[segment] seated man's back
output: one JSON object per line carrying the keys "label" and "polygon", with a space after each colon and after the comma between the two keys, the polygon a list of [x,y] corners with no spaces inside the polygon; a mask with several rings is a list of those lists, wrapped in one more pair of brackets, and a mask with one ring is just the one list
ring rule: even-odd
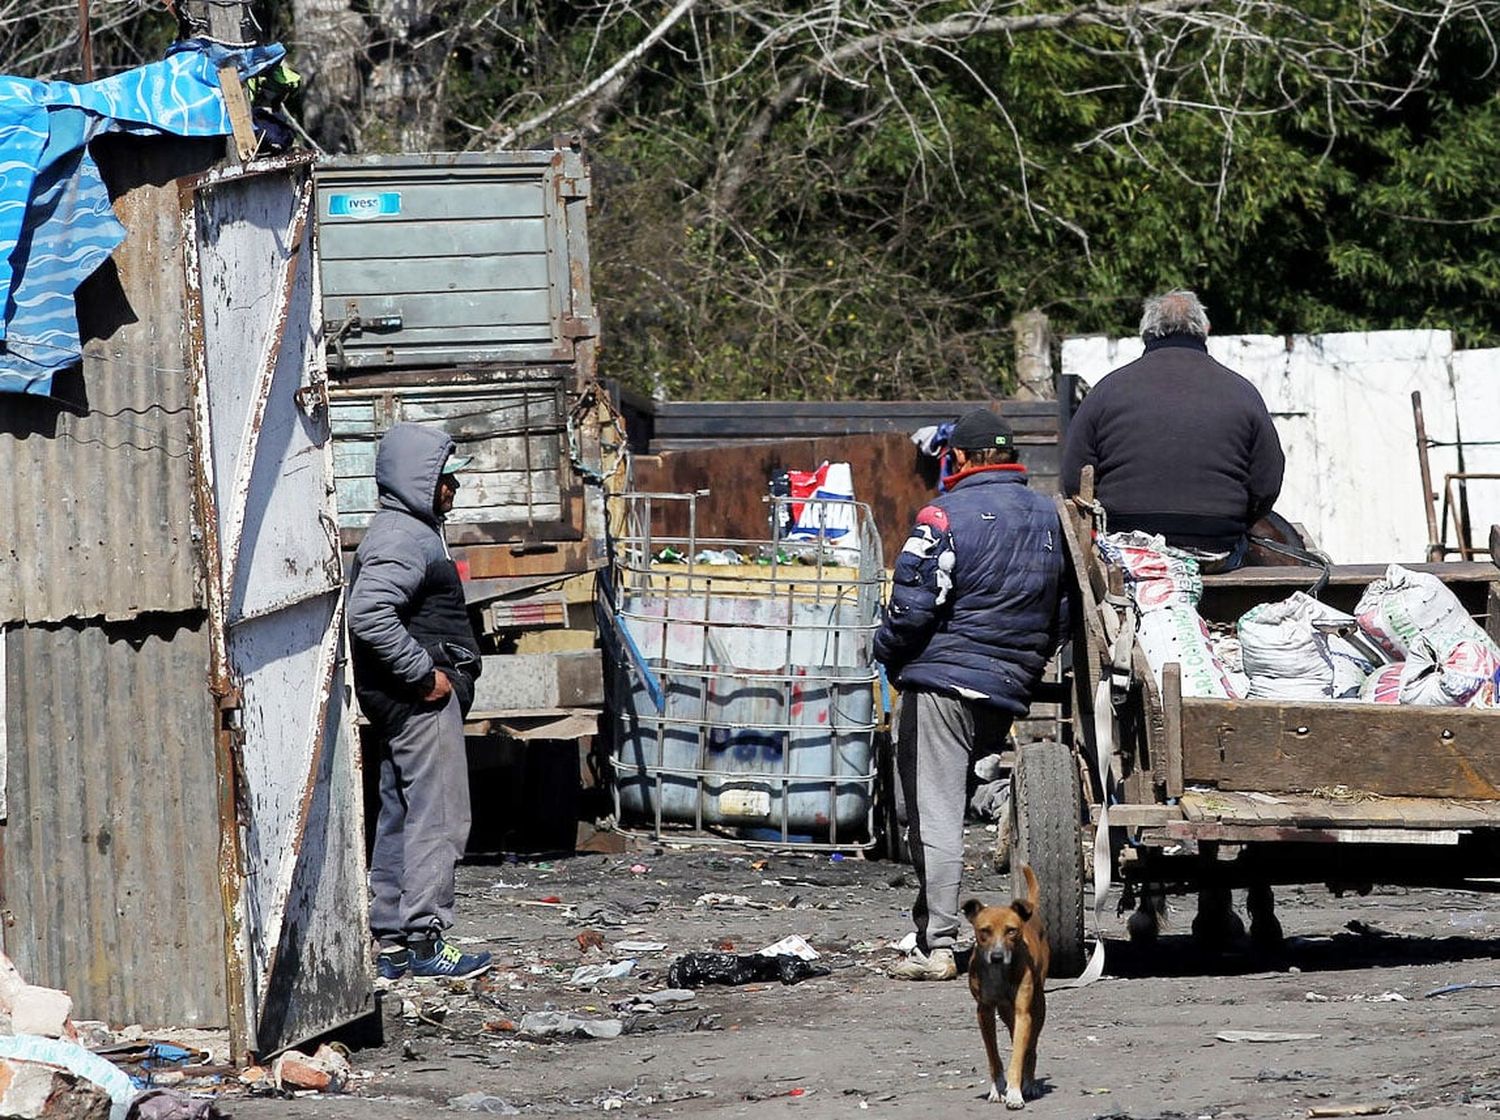
{"label": "seated man's back", "polygon": [[1213,552],[1233,552],[1241,547],[1250,525],[1270,511],[1281,488],[1284,459],[1275,429],[1260,393],[1247,380],[1210,358],[1206,348],[1207,321],[1194,295],[1174,292],[1150,301],[1142,324],[1147,351],[1140,359],[1105,376],[1087,396],[1069,426],[1063,457],[1062,482],[1065,493],[1077,494],[1083,466],[1094,466],[1096,498],[1107,512],[1111,531],[1137,529],[1164,535],[1171,544]]}

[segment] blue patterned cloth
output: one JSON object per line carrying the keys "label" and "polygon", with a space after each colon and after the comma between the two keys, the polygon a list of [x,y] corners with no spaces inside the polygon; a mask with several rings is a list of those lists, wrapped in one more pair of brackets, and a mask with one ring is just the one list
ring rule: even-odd
{"label": "blue patterned cloth", "polygon": [[111,131],[204,136],[228,134],[233,130],[217,79],[217,65],[232,60],[244,78],[277,63],[286,52],[277,44],[236,51],[196,41],[174,45],[165,60],[85,85],[0,76],[0,290],[7,294],[0,330],[0,391],[50,394],[53,374],[80,361],[81,349],[73,297],[80,283],[104,262],[125,236],[87,145],[97,135]]}

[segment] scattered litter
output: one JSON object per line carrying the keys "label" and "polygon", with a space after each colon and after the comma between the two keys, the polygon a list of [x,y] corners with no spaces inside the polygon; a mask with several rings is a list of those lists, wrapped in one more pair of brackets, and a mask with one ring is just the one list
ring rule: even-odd
{"label": "scattered litter", "polygon": [[665,942],[634,940],[624,940],[615,943],[615,948],[620,951],[635,954],[647,954],[663,951],[667,946]]}
{"label": "scattered litter", "polygon": [[[913,952],[917,945],[917,934],[913,931],[908,933],[898,941],[892,942],[890,947],[904,954],[909,954]],[[904,872],[902,878],[904,881]]]}
{"label": "scattered litter", "polygon": [[1307,1112],[1308,1118],[1330,1118],[1378,1115],[1386,1113],[1390,1109],[1390,1104],[1353,1104],[1349,1105],[1334,1105],[1310,1107]]}
{"label": "scattered litter", "polygon": [[697,998],[697,993],[687,989],[670,988],[655,992],[635,994],[613,1006],[625,1010],[647,1009],[653,1010],[662,1005],[691,1002]]}
{"label": "scattered litter", "polygon": [[577,934],[575,939],[581,952],[604,948],[605,939],[602,933],[591,929],[586,929]]}
{"label": "scattered litter", "polygon": [[744,558],[737,550],[730,548],[722,549],[705,549],[698,552],[694,558],[695,563],[717,566],[724,566],[741,565],[745,563]]}
{"label": "scattered litter", "polygon": [[567,982],[569,986],[582,987],[592,986],[604,980],[617,979],[628,976],[637,962],[633,958],[605,964],[587,965],[578,967]]}
{"label": "scattered litter", "polygon": [[792,934],[772,944],[758,950],[758,954],[764,956],[790,955],[806,961],[819,960],[819,954],[804,938],[796,934]]}
{"label": "scattered litter", "polygon": [[1304,997],[1306,1002],[1331,1002],[1335,1001],[1380,1003],[1387,1002],[1407,1002],[1407,997],[1396,991],[1387,991],[1374,995],[1359,993],[1341,997],[1334,997],[1310,991]]}
{"label": "scattered litter", "polygon": [[351,1069],[349,1062],[344,1053],[330,1045],[324,1044],[311,1056],[296,1050],[289,1050],[281,1054],[271,1067],[271,1076],[278,1089],[311,1090],[321,1092],[341,1092],[347,1083]]}
{"label": "scattered litter", "polygon": [[646,874],[650,869],[645,865],[637,863],[631,866],[629,869],[632,874]]}
{"label": "scattered litter", "polygon": [[1215,1038],[1220,1041],[1235,1043],[1277,1043],[1310,1040],[1321,1038],[1321,1034],[1306,1032],[1287,1032],[1244,1030],[1226,1030],[1216,1033]]}
{"label": "scattered litter", "polygon": [[668,969],[667,982],[674,988],[687,988],[711,984],[736,985],[777,980],[787,986],[812,977],[830,975],[831,969],[788,954],[771,957],[758,954],[733,954],[708,952],[686,954],[676,959]]}
{"label": "scattered litter", "polygon": [[449,1107],[458,1110],[504,1115],[519,1115],[521,1110],[502,1098],[476,1091],[450,1098],[447,1103]]}
{"label": "scattered litter", "polygon": [[520,1035],[538,1038],[575,1036],[599,1039],[617,1039],[623,1032],[623,1023],[616,1019],[586,1019],[567,1012],[547,1011],[525,1013],[518,1025]]}
{"label": "scattered litter", "polygon": [[195,1097],[176,1090],[156,1088],[141,1092],[131,1103],[126,1120],[224,1120],[224,1114],[219,1111],[212,1099],[204,1097]]}
{"label": "scattered litter", "polygon": [[0,1058],[60,1067],[95,1084],[110,1096],[111,1103],[110,1120],[122,1120],[136,1091],[128,1076],[116,1066],[74,1042],[31,1035],[0,1035]]}
{"label": "scattered litter", "polygon": [[748,908],[754,905],[758,905],[766,909],[765,904],[753,904],[748,896],[740,894],[729,894],[714,892],[708,892],[697,897],[694,905],[709,907],[731,907]]}
{"label": "scattered litter", "polygon": [[1431,998],[1461,991],[1476,989],[1489,989],[1500,988],[1500,980],[1494,981],[1480,981],[1451,984],[1434,989],[1425,993],[1423,998]]}

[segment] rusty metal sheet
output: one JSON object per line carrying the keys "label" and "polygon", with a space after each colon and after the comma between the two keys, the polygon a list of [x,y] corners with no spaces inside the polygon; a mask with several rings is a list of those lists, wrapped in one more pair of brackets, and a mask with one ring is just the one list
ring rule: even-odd
{"label": "rusty metal sheet", "polygon": [[216,851],[220,829],[213,808],[218,785],[211,745],[217,715],[206,685],[209,634],[202,611],[116,623],[15,626],[5,629],[5,744],[8,757],[10,813],[4,830],[3,907],[0,919],[5,951],[30,981],[70,991],[75,1017],[156,1026],[224,1027],[227,1023]]}
{"label": "rusty metal sheet", "polygon": [[[699,516],[711,519],[697,528],[699,537],[752,538],[766,534],[769,508],[765,501],[770,477],[783,469],[812,470],[825,459],[851,463],[856,499],[870,504],[885,557],[898,556],[917,511],[936,494],[937,468],[935,460],[920,454],[907,436],[894,433],[848,435],[754,443],[733,443],[691,450],[670,450],[634,458],[633,488],[640,492],[687,493],[709,488],[713,499],[699,504]],[[1057,440],[1041,435],[1017,438],[1022,461],[1032,470],[1032,486],[1044,493],[1055,493],[1057,482]],[[673,535],[688,536],[685,503],[663,510],[663,530]]]}
{"label": "rusty metal sheet", "polygon": [[827,437],[858,434],[903,433],[953,420],[964,411],[980,407],[995,408],[1010,420],[1020,441],[1037,436],[1054,439],[1060,428],[1064,402],[1008,399],[996,401],[656,401],[621,389],[620,406],[631,429],[632,443],[639,451],[686,448],[729,440],[778,440],[796,437]]}
{"label": "rusty metal sheet", "polygon": [[365,925],[364,859],[357,761],[344,672],[342,584],[334,503],[332,434],[322,350],[308,160],[284,159],[206,177],[184,189],[199,499],[204,512],[212,687],[220,705],[219,773],[232,778],[233,800],[219,802],[227,845],[221,851],[231,1035],[237,1053],[269,1054],[364,1014],[374,1006]]}
{"label": "rusty metal sheet", "polygon": [[83,368],[58,375],[52,400],[17,397],[0,410],[0,537],[5,543],[4,563],[0,565],[0,621],[49,622],[75,618],[126,619],[146,611],[182,611],[203,606],[195,557],[190,400],[182,316],[184,294],[175,177],[210,167],[222,151],[222,141],[133,137],[103,138],[92,147],[128,234],[111,259],[79,288],[77,306],[84,351]]}

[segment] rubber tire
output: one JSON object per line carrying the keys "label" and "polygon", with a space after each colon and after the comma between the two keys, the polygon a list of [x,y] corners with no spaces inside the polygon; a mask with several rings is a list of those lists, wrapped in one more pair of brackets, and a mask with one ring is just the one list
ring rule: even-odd
{"label": "rubber tire", "polygon": [[1061,979],[1080,975],[1086,962],[1084,927],[1084,875],[1081,818],[1082,803],[1077,764],[1069,747],[1051,741],[1026,744],[1019,749],[1012,777],[1012,889],[1015,897],[1025,899],[1027,891],[1019,868],[1029,864],[1039,880],[1042,924],[1050,945],[1050,975]]}

